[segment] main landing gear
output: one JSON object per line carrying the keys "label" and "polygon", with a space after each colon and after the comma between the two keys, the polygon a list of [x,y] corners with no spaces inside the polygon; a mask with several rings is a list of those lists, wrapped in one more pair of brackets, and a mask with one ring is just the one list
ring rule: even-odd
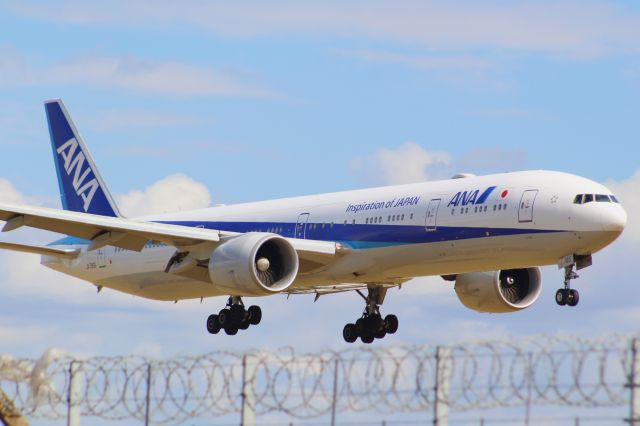
{"label": "main landing gear", "polygon": [[237,334],[238,330],[245,330],[251,325],[256,325],[260,323],[262,315],[261,310],[259,306],[253,305],[246,309],[240,297],[236,296],[231,296],[228,300],[225,308],[220,311],[217,315],[213,314],[208,317],[206,325],[208,333],[217,334],[222,328],[228,336]]}
{"label": "main landing gear", "polygon": [[388,315],[383,319],[379,311],[379,305],[382,304],[387,290],[386,288],[373,287],[369,287],[366,298],[359,290],[355,290],[363,297],[366,303],[365,309],[361,317],[354,323],[346,324],[343,330],[343,337],[346,342],[351,343],[355,342],[359,336],[363,343],[371,344],[375,338],[382,339],[387,333],[392,334],[396,332],[398,328],[398,320],[396,316],[392,314]]}

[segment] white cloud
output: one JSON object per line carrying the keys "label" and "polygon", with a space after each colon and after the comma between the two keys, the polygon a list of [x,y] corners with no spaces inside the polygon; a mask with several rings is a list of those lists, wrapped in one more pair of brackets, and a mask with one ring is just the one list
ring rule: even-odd
{"label": "white cloud", "polygon": [[630,177],[621,181],[615,181],[611,180],[604,183],[616,196],[620,201],[627,212],[627,225],[621,237],[621,241],[627,241],[632,244],[640,242],[640,216],[633,213],[640,210],[640,168]]}
{"label": "white cloud", "polygon": [[159,180],[143,190],[133,190],[126,194],[117,197],[119,207],[125,216],[141,216],[156,213],[163,213],[204,208],[210,205],[211,197],[207,188],[202,184],[182,174],[174,174]]}
{"label": "white cloud", "polygon": [[[389,185],[420,182],[431,180],[446,179],[458,173],[465,173],[482,174],[511,171],[524,168],[527,163],[527,152],[516,150],[505,150],[498,148],[485,148],[481,150],[475,150],[455,158],[446,152],[426,150],[414,142],[406,142],[395,148],[380,148],[371,155],[355,158],[350,165],[351,172],[369,184],[378,184]],[[505,164],[509,165],[509,170],[504,170]]]}
{"label": "white cloud", "polygon": [[412,183],[447,177],[450,170],[451,162],[451,156],[444,152],[432,152],[424,149],[414,142],[405,142],[396,149],[381,148],[371,155],[354,159],[351,164],[352,172],[363,177],[370,182],[378,184],[395,184]]}
{"label": "white cloud", "polygon": [[180,2],[142,0],[134,3],[122,0],[100,3],[66,0],[68,1],[31,4],[15,3],[8,6],[17,13],[49,21],[90,25],[121,25],[162,29],[175,25],[187,25],[227,36],[253,36],[269,34],[314,34],[367,37],[422,45],[432,49],[458,49],[483,47],[495,49],[519,49],[580,57],[616,53],[637,52],[640,48],[640,15],[635,9],[619,3],[569,0],[561,2],[532,0],[506,3],[502,1],[477,2],[469,0],[444,2],[426,2],[414,0],[399,2],[330,1],[310,3],[302,3],[289,0],[270,2],[202,2],[195,0]]}
{"label": "white cloud", "polygon": [[131,56],[88,56],[69,58],[58,63],[34,65],[26,56],[12,48],[6,47],[0,50],[0,86],[84,85],[132,90],[138,92],[166,95],[195,96],[221,95],[234,96],[280,96],[274,92],[258,87],[250,82],[245,82],[236,76],[213,69],[180,62],[147,60]]}
{"label": "white cloud", "polygon": [[15,204],[27,204],[27,199],[20,193],[16,189],[10,181],[4,178],[0,178],[0,202],[4,203]]}

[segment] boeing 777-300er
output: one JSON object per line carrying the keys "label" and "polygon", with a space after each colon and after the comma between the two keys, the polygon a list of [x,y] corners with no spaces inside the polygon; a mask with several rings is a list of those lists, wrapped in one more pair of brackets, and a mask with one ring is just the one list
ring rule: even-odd
{"label": "boeing 777-300er", "polygon": [[0,204],[0,220],[6,221],[3,232],[27,226],[69,235],[44,247],[3,242],[0,248],[40,254],[42,265],[92,283],[99,291],[104,287],[150,299],[169,301],[227,295],[226,307],[206,319],[207,330],[214,335],[223,329],[229,336],[260,322],[262,314],[258,305],[245,308],[242,297],[281,294],[325,294],[357,290],[366,302],[362,316],[342,329],[347,343],[360,339],[367,344],[397,330],[399,320],[393,314],[382,316],[380,309],[388,290],[415,277],[437,275],[454,282],[455,293],[465,306],[476,311],[498,313],[522,310],[536,302],[541,290],[540,266],[556,264],[564,271],[564,284],[555,295],[558,305],[577,306],[580,294],[570,285],[578,270],[592,264],[592,254],[612,243],[626,227],[626,213],[612,192],[599,183],[571,174],[552,171],[525,171],[479,176],[464,174],[445,180],[223,206],[130,219],[122,216],[61,100],[45,101],[45,106],[63,210],[40,207]]}

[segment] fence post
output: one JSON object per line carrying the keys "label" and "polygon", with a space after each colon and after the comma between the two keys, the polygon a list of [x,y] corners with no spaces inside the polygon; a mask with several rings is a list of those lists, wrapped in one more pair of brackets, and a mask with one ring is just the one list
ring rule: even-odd
{"label": "fence post", "polygon": [[244,355],[242,363],[243,370],[242,383],[242,391],[241,426],[254,426],[255,414],[254,410],[255,404],[255,377],[256,361],[251,359],[250,355]]}
{"label": "fence post", "polygon": [[637,337],[631,340],[631,368],[628,386],[630,389],[630,416],[627,422],[632,426],[640,426],[640,341]]}
{"label": "fence post", "polygon": [[527,387],[527,391],[525,411],[525,426],[529,426],[530,424],[531,407],[532,401],[532,388],[534,379],[533,362],[533,354],[528,352],[527,357],[527,366],[526,373]]}
{"label": "fence post", "polygon": [[338,387],[338,376],[339,358],[336,358],[335,361],[334,366],[333,389],[332,401],[331,414],[331,426],[335,426],[336,416],[337,397]]}
{"label": "fence post", "polygon": [[436,356],[434,398],[434,415],[433,424],[436,426],[446,426],[448,422],[449,402],[449,392],[452,368],[452,352],[450,348],[437,346],[436,351]]}
{"label": "fence post", "polygon": [[151,383],[151,378],[152,370],[150,361],[148,362],[147,367],[146,387],[145,404],[145,426],[150,426],[150,405]]}
{"label": "fence post", "polygon": [[80,380],[80,362],[72,359],[69,369],[69,386],[67,398],[68,407],[67,426],[80,426],[80,416],[81,412],[80,403],[80,389],[81,385]]}

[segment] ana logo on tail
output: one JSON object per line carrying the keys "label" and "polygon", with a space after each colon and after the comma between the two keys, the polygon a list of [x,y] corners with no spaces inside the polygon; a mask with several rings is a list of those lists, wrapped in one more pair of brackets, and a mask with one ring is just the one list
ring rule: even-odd
{"label": "ana logo on tail", "polygon": [[84,211],[87,212],[94,196],[99,187],[99,185],[95,177],[87,182],[85,182],[90,174],[94,175],[91,169],[88,165],[84,169],[85,161],[85,154],[80,150],[78,150],[78,143],[75,138],[71,138],[57,149],[57,153],[61,156],[64,161],[64,169],[69,177],[73,170],[73,176],[72,185],[78,196],[82,198]]}

